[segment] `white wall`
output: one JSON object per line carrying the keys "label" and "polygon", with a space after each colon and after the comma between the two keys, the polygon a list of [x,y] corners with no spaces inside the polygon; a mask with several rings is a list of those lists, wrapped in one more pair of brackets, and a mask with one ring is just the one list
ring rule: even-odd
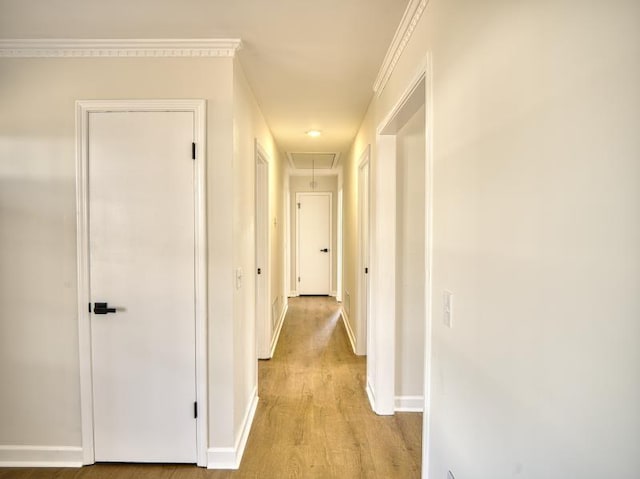
{"label": "white wall", "polygon": [[[208,102],[208,157],[221,162],[208,170],[209,205],[219,204],[219,195],[231,194],[223,179],[225,158],[231,159],[231,59],[116,59],[0,59],[0,74],[3,78],[0,114],[0,263],[0,332],[0,384],[0,445],[80,446],[79,379],[76,299],[75,195],[75,100],[105,98],[206,98]],[[209,207],[210,317],[212,330],[228,308],[225,293],[229,296],[231,283],[224,263],[231,241],[224,238],[225,225],[230,223],[231,213]],[[212,389],[211,404],[218,406],[216,394]],[[211,356],[212,363],[216,361],[217,350]]]}
{"label": "white wall", "polygon": [[[234,269],[239,264],[249,275],[253,268],[254,249],[253,218],[253,140],[257,136],[273,157],[274,181],[284,182],[278,168],[279,158],[270,134],[238,69],[234,70],[232,58],[125,58],[75,59],[1,59],[0,132],[0,332],[0,446],[81,446],[76,296],[75,195],[75,99],[200,98],[207,99],[207,176],[209,280],[209,446],[233,448],[256,381],[253,285],[248,280],[241,291],[235,292]],[[282,209],[282,199],[275,196],[273,207]],[[274,274],[282,280],[283,272],[274,267]],[[281,288],[273,288],[274,294],[285,296]],[[275,264],[284,260],[273,253]]]}
{"label": "white wall", "polygon": [[[356,339],[363,337],[367,326],[361,322],[357,289],[359,245],[358,240],[358,172],[359,164],[366,149],[370,147],[371,165],[375,161],[376,151],[374,106],[373,102],[369,107],[361,126],[348,154],[344,159],[343,172],[344,201],[343,206],[343,308],[347,315],[347,319]],[[356,344],[356,351],[366,351],[366,344]]]}
{"label": "white wall", "polygon": [[[428,478],[445,478],[449,469],[459,478],[636,478],[640,475],[640,247],[640,66],[640,4],[634,1],[594,2],[516,2],[452,0],[431,0],[379,98],[375,97],[348,158],[352,163],[430,55],[432,59],[433,177],[433,334],[430,389]],[[442,291],[454,292],[453,329],[442,324]],[[345,175],[345,198],[354,198],[355,177]]]}
{"label": "white wall", "polygon": [[270,131],[248,84],[240,64],[236,59],[234,66],[234,155],[233,163],[234,191],[234,268],[242,268],[244,277],[242,287],[234,291],[234,364],[234,374],[236,395],[234,405],[234,423],[237,436],[241,430],[257,386],[257,370],[255,308],[255,153],[255,139],[263,147],[269,158],[269,193],[270,197],[269,230],[271,249],[271,263],[269,271],[271,284],[270,304],[278,304],[277,309],[273,312],[278,319],[286,304],[286,295],[283,290],[284,260],[281,246],[284,228],[283,216],[284,206],[283,196],[284,186],[283,162]]}
{"label": "white wall", "polygon": [[417,397],[422,397],[424,388],[425,278],[425,110],[422,106],[398,132],[396,138],[396,165],[397,169],[396,208],[396,346],[396,381],[395,394],[397,398],[404,398],[404,407],[421,407],[422,403]]}
{"label": "white wall", "polygon": [[297,242],[296,237],[296,214],[297,210],[296,199],[296,193],[301,192],[332,192],[332,221],[331,230],[332,270],[331,286],[333,294],[337,286],[337,224],[338,176],[316,176],[315,180],[317,184],[316,188],[312,189],[310,185],[312,178],[311,176],[290,176],[289,181],[290,194],[291,234],[291,272],[291,287],[293,291],[297,290],[296,253]]}

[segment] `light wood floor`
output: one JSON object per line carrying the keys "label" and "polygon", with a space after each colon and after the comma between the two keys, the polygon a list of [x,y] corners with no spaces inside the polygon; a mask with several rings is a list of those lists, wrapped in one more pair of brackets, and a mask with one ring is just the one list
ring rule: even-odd
{"label": "light wood floor", "polygon": [[236,471],[212,471],[189,465],[156,465],[100,464],[79,469],[0,469],[0,479],[132,479],[136,478],[191,479],[258,478],[263,479],[306,478],[395,478],[408,479],[420,477],[421,449],[421,413],[398,413],[394,416],[380,417],[371,412],[364,390],[365,359],[353,354],[338,312],[338,304],[330,297],[301,297],[290,300],[288,312],[274,359],[259,362],[259,404],[240,469]]}

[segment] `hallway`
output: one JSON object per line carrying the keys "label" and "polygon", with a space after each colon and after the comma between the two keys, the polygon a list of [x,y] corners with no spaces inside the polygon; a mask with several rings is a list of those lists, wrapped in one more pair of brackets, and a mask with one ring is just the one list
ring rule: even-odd
{"label": "hallway", "polygon": [[400,413],[390,417],[377,416],[371,410],[364,390],[365,358],[353,355],[339,313],[339,304],[331,297],[300,297],[290,299],[288,313],[274,358],[260,363],[259,371],[260,403],[240,472],[239,477],[282,478],[286,477],[315,478],[354,478],[358,477],[403,478],[420,477],[420,467],[422,414]]}
{"label": "hallway", "polygon": [[103,464],[76,469],[0,469],[0,479],[97,479],[116,478],[202,479],[245,478],[265,479],[288,478],[318,479],[335,478],[395,478],[408,479],[420,477],[422,414],[397,412],[395,416],[379,417],[371,411],[364,389],[365,358],[355,356],[351,350],[339,313],[339,304],[331,297],[299,297],[290,299],[288,312],[273,360],[259,362],[260,400],[241,466],[238,471],[211,471],[188,465],[147,465]]}

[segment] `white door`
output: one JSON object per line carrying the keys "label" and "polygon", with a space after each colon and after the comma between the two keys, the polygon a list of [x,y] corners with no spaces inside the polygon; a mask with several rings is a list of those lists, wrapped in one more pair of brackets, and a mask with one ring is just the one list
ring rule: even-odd
{"label": "white door", "polygon": [[256,223],[255,227],[256,239],[256,324],[258,359],[270,359],[270,349],[272,334],[272,325],[270,317],[268,278],[269,244],[269,206],[268,183],[268,163],[259,151],[256,156],[256,186],[255,190],[256,200]]}
{"label": "white door", "polygon": [[[94,400],[94,448],[96,461],[140,462],[196,462],[196,424],[194,410],[196,395],[195,361],[194,218],[194,163],[191,150],[194,136],[194,118],[192,112],[90,112],[89,117],[88,167],[89,171],[89,242],[93,396]],[[106,303],[116,311],[100,315],[99,303]]]}
{"label": "white door", "polygon": [[297,220],[298,240],[297,244],[298,258],[298,293],[302,295],[329,295],[331,290],[331,193],[297,193]]}
{"label": "white door", "polygon": [[[369,324],[369,253],[370,221],[369,194],[370,190],[369,181],[369,159],[367,150],[366,157],[359,167],[358,186],[358,233],[359,259],[358,257],[359,271],[359,331],[357,341],[357,353],[362,355],[371,350],[369,342],[371,337]],[[369,362],[375,361],[373,355],[370,355]]]}

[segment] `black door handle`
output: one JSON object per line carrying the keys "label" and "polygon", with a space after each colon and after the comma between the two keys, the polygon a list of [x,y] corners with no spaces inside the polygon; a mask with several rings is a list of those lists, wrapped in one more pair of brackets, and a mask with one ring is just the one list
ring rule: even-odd
{"label": "black door handle", "polygon": [[329,252],[329,249],[328,248],[324,248],[324,249],[319,250],[322,252]]}
{"label": "black door handle", "polygon": [[93,309],[94,314],[99,314],[116,313],[116,308],[110,308],[108,307],[108,303],[104,302],[98,302],[94,303],[94,311]]}

